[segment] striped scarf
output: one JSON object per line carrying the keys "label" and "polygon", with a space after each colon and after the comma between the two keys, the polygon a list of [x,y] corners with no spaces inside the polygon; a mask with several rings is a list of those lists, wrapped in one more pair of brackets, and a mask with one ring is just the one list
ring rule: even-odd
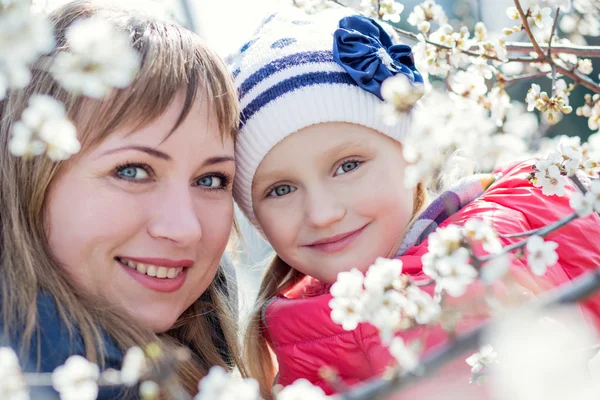
{"label": "striped scarf", "polygon": [[498,180],[499,175],[493,174],[478,174],[461,179],[440,195],[423,211],[405,236],[404,240],[395,256],[397,257],[403,255],[412,247],[419,244],[444,221],[469,203],[483,194],[492,184]]}

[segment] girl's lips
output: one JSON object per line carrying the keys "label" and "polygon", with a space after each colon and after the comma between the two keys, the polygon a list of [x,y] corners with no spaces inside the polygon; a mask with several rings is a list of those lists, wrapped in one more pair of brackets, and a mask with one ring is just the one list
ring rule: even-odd
{"label": "girl's lips", "polygon": [[151,290],[164,293],[170,293],[179,290],[183,285],[187,275],[187,270],[190,268],[184,268],[178,276],[174,278],[160,278],[152,277],[144,273],[142,273],[128,266],[117,260],[116,261],[134,280]]}
{"label": "girl's lips", "polygon": [[305,246],[309,248],[320,252],[327,253],[333,253],[338,252],[343,250],[353,242],[363,231],[367,225],[357,229],[358,230],[337,235],[327,238],[319,240],[309,245]]}

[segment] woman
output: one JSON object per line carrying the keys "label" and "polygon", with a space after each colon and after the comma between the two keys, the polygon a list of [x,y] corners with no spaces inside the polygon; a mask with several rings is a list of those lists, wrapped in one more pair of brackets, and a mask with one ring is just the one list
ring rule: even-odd
{"label": "woman", "polygon": [[[232,228],[233,212],[231,185],[235,171],[233,155],[238,112],[236,96],[225,66],[194,34],[178,26],[143,16],[139,11],[102,7],[89,1],[76,1],[63,6],[50,16],[57,38],[57,49],[66,49],[65,30],[77,19],[100,15],[128,34],[142,61],[139,74],[129,87],[117,90],[102,101],[66,93],[41,66],[49,60],[39,60],[33,68],[33,78],[26,89],[9,93],[0,106],[0,169],[2,189],[0,196],[0,293],[4,342],[19,351],[24,369],[51,372],[73,354],[80,354],[104,368],[120,368],[125,349],[157,343],[166,349],[186,348],[193,357],[178,364],[175,372],[189,395],[197,392],[197,382],[213,364],[245,371],[239,360],[234,312],[234,293],[227,289],[227,275],[219,265]],[[74,158],[58,163],[41,156],[29,159],[12,156],[8,150],[11,131],[32,94],[50,95],[64,102],[69,119],[75,124],[82,149]]]}

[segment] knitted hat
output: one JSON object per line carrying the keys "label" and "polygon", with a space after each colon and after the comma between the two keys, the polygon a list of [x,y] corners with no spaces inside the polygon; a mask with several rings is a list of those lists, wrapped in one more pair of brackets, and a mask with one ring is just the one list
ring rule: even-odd
{"label": "knitted hat", "polygon": [[393,126],[386,125],[381,116],[381,82],[388,77],[401,73],[407,76],[412,83],[423,83],[422,76],[415,70],[410,47],[405,45],[394,45],[388,33],[376,22],[365,17],[349,15],[346,9],[340,8],[309,15],[297,9],[289,9],[278,12],[265,19],[252,39],[241,47],[240,51],[228,58],[241,104],[240,128],[236,144],[236,156],[237,168],[233,191],[235,200],[251,222],[260,230],[254,214],[251,191],[254,175],[262,160],[273,147],[292,133],[311,125],[328,122],[344,122],[358,124],[378,131],[396,140],[402,141],[407,133],[408,119]]}

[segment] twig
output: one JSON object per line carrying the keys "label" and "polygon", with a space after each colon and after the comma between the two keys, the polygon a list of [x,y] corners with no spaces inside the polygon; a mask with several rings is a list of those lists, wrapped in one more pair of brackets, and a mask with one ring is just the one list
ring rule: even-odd
{"label": "twig", "polygon": [[[579,57],[594,58],[600,58],[600,46],[589,46],[567,45],[559,45],[557,44],[550,46],[546,44],[538,44],[539,47],[544,50],[548,47],[551,47],[552,54],[572,54]],[[534,50],[533,45],[529,43],[519,42],[507,42],[505,45],[507,51],[515,53],[528,53]]]}
{"label": "twig", "polygon": [[560,7],[557,7],[550,35],[548,43],[547,57],[551,59],[552,49],[552,42],[556,29],[559,15],[560,11]]}
{"label": "twig", "polygon": [[529,80],[541,77],[548,75],[548,72],[540,71],[540,72],[525,74],[512,76],[510,77],[503,77],[499,78],[499,82],[500,80],[505,86],[509,86],[515,83],[520,81]]}
{"label": "twig", "polygon": [[[423,360],[417,374],[411,373],[405,373],[396,376],[391,379],[381,378],[376,378],[356,387],[351,391],[341,394],[343,400],[355,400],[380,399],[432,374],[444,365],[462,355],[468,350],[474,349],[480,345],[480,339],[485,331],[492,325],[494,321],[486,321],[468,333],[458,336],[456,340],[450,344],[439,348]],[[584,299],[600,288],[600,267],[593,272],[582,275],[574,279],[569,283],[557,288],[538,299],[522,307],[524,309],[542,309],[549,308],[559,305],[573,303]]]}
{"label": "twig", "polygon": [[545,56],[536,39],[532,32],[527,19],[528,16],[524,12],[519,0],[514,0],[514,3],[517,9],[522,21],[522,26],[530,40],[532,44],[535,51],[542,60],[545,60]]}
{"label": "twig", "polygon": [[[537,230],[536,235],[544,237],[556,230],[564,226],[579,216],[575,212],[551,224]],[[481,262],[486,262],[501,255],[509,253],[515,250],[526,246],[528,239],[526,239],[508,246],[504,247],[500,252],[487,255],[479,258]]]}

